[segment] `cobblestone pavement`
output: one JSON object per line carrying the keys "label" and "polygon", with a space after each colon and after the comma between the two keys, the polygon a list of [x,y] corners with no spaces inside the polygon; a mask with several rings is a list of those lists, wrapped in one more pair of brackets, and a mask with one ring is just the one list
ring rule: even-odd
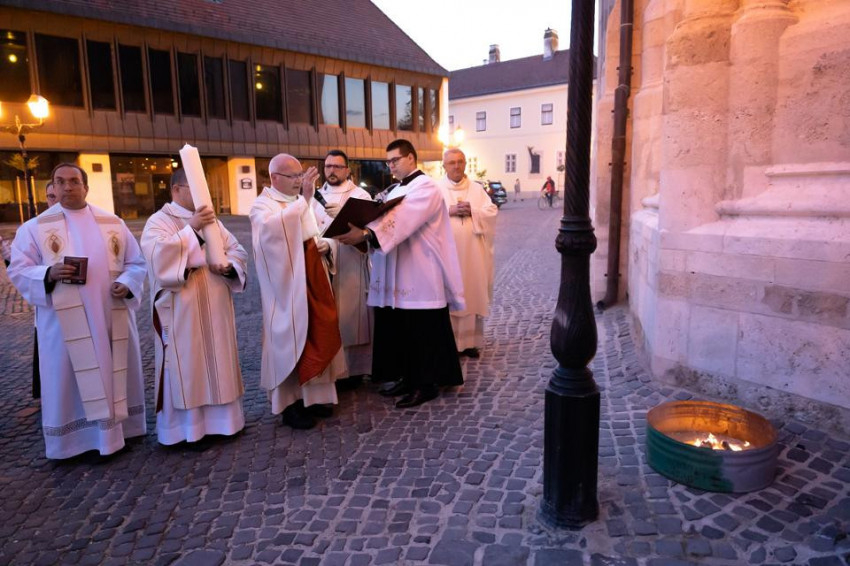
{"label": "cobblestone pavement", "polygon": [[[62,462],[45,461],[38,404],[29,398],[32,314],[2,275],[0,279],[0,351],[4,352],[0,382],[4,394],[0,400],[0,564],[244,564],[355,565],[378,564],[584,565],[791,564],[826,566],[847,564],[850,553],[850,442],[793,422],[779,423],[782,448],[777,481],[763,491],[742,495],[711,494],[674,484],[647,467],[643,448],[646,410],[665,400],[690,398],[689,392],[654,383],[637,359],[627,311],[621,306],[598,317],[600,349],[591,366],[602,392],[599,482],[600,519],[580,531],[552,531],[542,527],[536,517],[542,490],[542,424],[544,388],[555,363],[548,349],[549,331],[558,282],[559,259],[553,245],[558,222],[557,211],[538,211],[532,199],[505,205],[499,219],[495,304],[487,327],[487,345],[480,360],[464,360],[466,385],[418,408],[399,412],[369,386],[342,394],[335,416],[308,432],[281,427],[258,388],[260,309],[256,281],[236,300],[241,357],[247,391],[245,399],[246,429],[233,439],[207,439],[194,446],[160,447],[151,433],[110,458],[86,455]],[[149,376],[153,358],[149,314],[139,313],[144,362]],[[251,243],[247,218],[225,219],[245,247]],[[154,428],[149,386],[147,423]]]}

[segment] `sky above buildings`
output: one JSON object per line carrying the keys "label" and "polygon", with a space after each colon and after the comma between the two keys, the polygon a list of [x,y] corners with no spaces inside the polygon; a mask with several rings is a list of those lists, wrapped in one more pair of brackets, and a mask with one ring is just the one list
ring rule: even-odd
{"label": "sky above buildings", "polygon": [[502,61],[543,54],[543,34],[548,26],[559,33],[559,49],[567,49],[569,42],[570,0],[525,0],[512,2],[487,0],[432,0],[419,6],[403,0],[371,0],[438,63],[449,71],[479,65],[488,58],[490,44],[499,44]]}

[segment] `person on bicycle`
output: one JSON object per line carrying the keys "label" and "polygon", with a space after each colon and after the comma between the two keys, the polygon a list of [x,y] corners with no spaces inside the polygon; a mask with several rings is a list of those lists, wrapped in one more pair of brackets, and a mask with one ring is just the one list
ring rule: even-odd
{"label": "person on bicycle", "polygon": [[543,192],[547,199],[549,207],[553,207],[553,196],[556,190],[554,181],[552,180],[551,176],[547,176],[547,178],[541,190]]}

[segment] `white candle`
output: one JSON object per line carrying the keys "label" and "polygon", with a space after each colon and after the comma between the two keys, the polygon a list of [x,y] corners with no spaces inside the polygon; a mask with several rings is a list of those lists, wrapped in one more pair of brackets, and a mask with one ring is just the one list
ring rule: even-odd
{"label": "white candle", "polygon": [[[196,209],[206,205],[210,210],[214,210],[206,179],[197,148],[186,144],[179,152],[184,170],[185,170],[193,201]],[[229,263],[226,257],[221,232],[217,223],[213,223],[203,227],[201,231],[205,244],[205,252],[208,265],[225,265]]]}

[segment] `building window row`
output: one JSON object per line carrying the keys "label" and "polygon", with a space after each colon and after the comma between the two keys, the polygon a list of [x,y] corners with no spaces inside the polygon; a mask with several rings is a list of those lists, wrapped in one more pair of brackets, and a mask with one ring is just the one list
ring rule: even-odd
{"label": "building window row", "polygon": [[516,173],[516,154],[506,154],[505,159],[505,173]]}
{"label": "building window row", "polygon": [[551,103],[541,104],[541,125],[553,125],[553,104]]}
{"label": "building window row", "polygon": [[[530,163],[529,172],[533,174],[540,173],[540,168],[541,152],[535,152],[533,148],[529,148],[529,153]],[[517,165],[517,154],[510,153],[505,155],[505,173],[515,173]],[[565,164],[565,151],[558,151],[556,154],[556,162],[555,166],[557,171],[563,171]]]}
{"label": "building window row", "polygon": [[34,33],[36,88],[31,84],[28,42],[26,32],[0,30],[4,40],[0,48],[0,101],[24,102],[36,90],[56,106],[86,107],[84,81],[88,81],[87,95],[91,109],[201,117],[250,121],[252,116],[256,119],[292,124],[343,126],[350,128],[393,129],[426,132],[436,131],[439,123],[438,90],[415,85],[406,85],[258,64],[195,53],[88,40]]}
{"label": "building window row", "polygon": [[510,110],[510,128],[521,128],[521,107],[511,107]]}
{"label": "building window row", "polygon": [[486,125],[487,120],[487,116],[485,111],[476,112],[476,131],[480,132],[481,131],[486,131],[487,123]]}

